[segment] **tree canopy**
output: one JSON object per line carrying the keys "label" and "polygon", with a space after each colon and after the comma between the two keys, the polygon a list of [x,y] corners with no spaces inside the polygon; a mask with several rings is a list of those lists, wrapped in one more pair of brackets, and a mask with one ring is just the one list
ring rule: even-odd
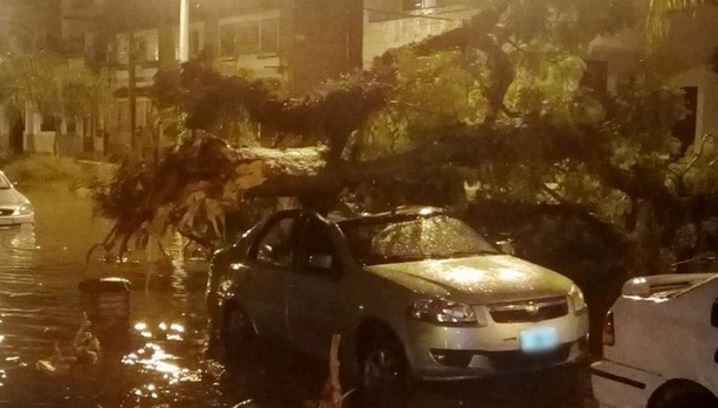
{"label": "tree canopy", "polygon": [[10,53],[0,56],[0,100],[11,113],[24,114],[26,107],[30,106],[51,117],[60,117],[86,114],[107,104],[110,98],[108,88],[102,79],[93,73],[81,63],[74,63],[48,53],[42,52],[35,54],[16,54]]}
{"label": "tree canopy", "polygon": [[[629,2],[618,0],[490,0],[478,14],[459,28],[383,54],[370,69],[333,80],[300,99],[287,99],[266,81],[220,75],[207,61],[196,60],[158,78],[155,95],[160,105],[183,112],[186,129],[219,133],[240,117],[278,134],[271,147],[311,148],[304,171],[283,171],[282,161],[301,152],[276,150],[274,155],[239,146],[220,172],[194,172],[192,177],[177,179],[172,188],[162,184],[155,165],[125,168],[114,182],[99,191],[100,209],[121,221],[131,219],[124,238],[161,216],[163,228],[180,223],[189,214],[222,214],[243,205],[237,197],[301,196],[307,203],[335,209],[346,205],[356,210],[378,210],[405,203],[464,205],[485,200],[501,200],[508,203],[565,204],[581,208],[591,217],[614,226],[631,244],[636,271],[654,270],[662,248],[673,248],[685,224],[702,230],[707,219],[718,215],[710,173],[696,170],[714,163],[714,139],[707,137],[683,154],[680,143],[672,136],[672,125],[684,115],[681,91],[671,90],[641,64],[606,89],[586,81],[587,62],[593,40],[639,24],[640,15]],[[176,174],[188,174],[181,147],[166,151],[159,163]],[[187,146],[221,146],[212,137],[198,136],[185,138]],[[123,202],[138,195],[144,197],[142,206],[110,206],[108,202]],[[273,171],[245,171],[248,164],[275,162]],[[239,186],[240,195],[226,195],[226,188]],[[127,180],[147,179],[141,184]]]}
{"label": "tree canopy", "polygon": [[667,36],[670,30],[671,24],[670,18],[672,13],[689,11],[694,13],[698,12],[700,8],[707,6],[716,6],[715,0],[650,0],[649,5],[649,9],[647,23],[647,34],[649,43],[654,45]]}

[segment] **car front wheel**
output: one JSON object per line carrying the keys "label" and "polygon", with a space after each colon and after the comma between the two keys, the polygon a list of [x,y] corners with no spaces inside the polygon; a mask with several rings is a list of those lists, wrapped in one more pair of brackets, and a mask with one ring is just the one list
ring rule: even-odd
{"label": "car front wheel", "polygon": [[359,362],[360,376],[360,398],[362,407],[391,408],[401,408],[406,407],[409,381],[408,368],[401,343],[390,336],[384,335],[370,341],[360,354]]}
{"label": "car front wheel", "polygon": [[223,333],[223,338],[227,357],[230,362],[235,362],[245,360],[253,356],[257,342],[257,336],[251,321],[249,317],[245,311],[238,307],[234,307],[228,312]]}

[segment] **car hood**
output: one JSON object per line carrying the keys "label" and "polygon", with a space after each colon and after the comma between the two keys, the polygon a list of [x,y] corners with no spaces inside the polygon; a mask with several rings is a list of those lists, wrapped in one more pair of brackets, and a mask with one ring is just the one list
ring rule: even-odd
{"label": "car hood", "polygon": [[567,296],[573,284],[571,280],[553,271],[511,256],[501,255],[490,255],[446,260],[429,260],[417,262],[369,266],[366,270],[424,295],[444,297],[449,296],[455,299],[476,304],[487,304],[561,296]]}
{"label": "car hood", "polygon": [[0,189],[0,207],[14,207],[29,202],[27,198],[17,191],[13,189]]}

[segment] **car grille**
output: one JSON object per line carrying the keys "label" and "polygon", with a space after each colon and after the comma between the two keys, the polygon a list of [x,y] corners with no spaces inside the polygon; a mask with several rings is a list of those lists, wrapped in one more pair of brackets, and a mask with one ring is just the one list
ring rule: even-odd
{"label": "car grille", "polygon": [[556,298],[507,304],[499,304],[489,306],[490,313],[494,321],[498,323],[511,323],[536,322],[553,319],[564,316],[568,314],[568,305],[567,298]]}
{"label": "car grille", "polygon": [[14,210],[12,209],[0,209],[0,216],[9,216],[13,214],[14,212]]}
{"label": "car grille", "polygon": [[565,363],[569,359],[574,344],[578,344],[579,351],[583,353],[587,350],[587,342],[584,338],[576,342],[562,345],[555,349],[544,353],[529,354],[521,350],[499,351],[431,349],[431,353],[435,361],[445,366],[455,368],[465,368],[469,367],[474,356],[482,356],[488,361],[492,368],[498,371],[512,372],[527,371],[538,369],[547,368]]}
{"label": "car grille", "polygon": [[484,351],[479,354],[486,356],[494,369],[502,371],[524,371],[544,368],[554,366],[565,362],[569,357],[571,352],[572,344],[570,343],[561,346],[555,350],[546,353],[534,354],[528,354],[520,350],[512,351],[488,352]]}

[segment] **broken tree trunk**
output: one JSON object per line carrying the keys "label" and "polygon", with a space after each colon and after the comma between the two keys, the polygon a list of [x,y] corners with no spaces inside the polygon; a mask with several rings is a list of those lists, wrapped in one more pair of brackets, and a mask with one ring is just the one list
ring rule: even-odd
{"label": "broken tree trunk", "polygon": [[329,367],[330,375],[322,393],[322,400],[319,405],[320,408],[342,408],[344,398],[340,378],[340,372],[339,349],[341,341],[341,335],[333,335],[331,345],[329,356]]}

